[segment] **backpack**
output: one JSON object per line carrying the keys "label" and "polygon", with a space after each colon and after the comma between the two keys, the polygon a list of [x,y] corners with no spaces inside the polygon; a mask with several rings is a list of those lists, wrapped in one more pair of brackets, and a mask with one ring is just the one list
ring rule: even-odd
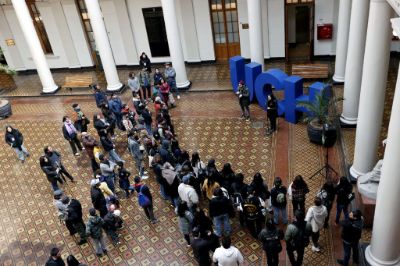
{"label": "backpack", "polygon": [[321,200],[323,205],[326,206],[327,206],[329,201],[328,198],[328,194],[326,190],[322,189],[317,193],[317,198],[318,196]]}
{"label": "backpack", "polygon": [[247,199],[244,202],[243,206],[243,210],[245,217],[249,220],[254,220],[258,218],[258,209],[256,205]]}
{"label": "backpack", "polygon": [[145,195],[142,192],[143,186],[144,186],[143,184],[140,188],[140,190],[138,194],[138,202],[141,207],[146,207],[150,205],[151,203],[150,199]]}
{"label": "backpack", "polygon": [[285,204],[286,202],[286,197],[285,193],[284,193],[281,191],[279,191],[277,196],[276,198],[276,202],[279,204]]}
{"label": "backpack", "polygon": [[267,231],[263,237],[262,242],[263,240],[263,250],[267,251],[276,252],[278,253],[282,251],[282,247],[281,242],[279,236],[279,234],[277,230],[273,231]]}
{"label": "backpack", "polygon": [[290,243],[293,247],[297,248],[302,247],[306,247],[309,245],[310,241],[310,236],[306,231],[306,227],[307,223],[305,222],[304,222],[302,227],[301,227],[294,223],[291,224],[296,227],[297,231],[297,232],[293,239],[292,239]]}

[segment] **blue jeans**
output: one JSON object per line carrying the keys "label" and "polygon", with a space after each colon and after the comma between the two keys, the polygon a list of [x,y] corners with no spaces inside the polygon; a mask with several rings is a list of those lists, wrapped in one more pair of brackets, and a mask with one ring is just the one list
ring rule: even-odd
{"label": "blue jeans", "polygon": [[141,178],[142,177],[144,173],[144,169],[143,162],[140,158],[134,157],[135,163],[137,168],[138,174]]}
{"label": "blue jeans", "polygon": [[104,180],[109,188],[114,194],[115,192],[115,184],[114,180],[115,176],[113,175],[109,175],[111,176],[105,176],[104,179],[106,180]]}
{"label": "blue jeans", "polygon": [[215,228],[215,234],[219,237],[223,236],[222,235],[222,225],[224,228],[225,235],[230,235],[231,231],[231,227],[228,214],[223,214],[215,217],[213,217],[213,220]]}
{"label": "blue jeans", "polygon": [[271,206],[273,207],[274,217],[274,223],[277,224],[279,223],[279,213],[281,212],[284,225],[285,224],[289,223],[288,222],[286,207],[279,207]]}
{"label": "blue jeans", "polygon": [[348,266],[351,255],[351,251],[353,250],[353,263],[354,263],[358,264],[359,260],[358,247],[358,242],[356,243],[348,243],[343,241],[344,256],[343,263],[344,266]]}
{"label": "blue jeans", "polygon": [[14,148],[14,149],[16,152],[19,159],[19,160],[23,161],[25,160],[25,156],[29,156],[29,153],[26,148],[22,145],[21,144],[21,149],[17,148]]}
{"label": "blue jeans", "polygon": [[174,93],[175,92],[177,96],[180,95],[179,90],[176,85],[176,81],[175,78],[168,78],[168,81],[167,82],[170,87],[172,93]]}
{"label": "blue jeans", "polygon": [[350,219],[349,218],[348,210],[348,206],[347,204],[345,205],[341,205],[337,204],[337,209],[335,222],[338,223],[339,223],[340,216],[342,211],[343,211],[345,219],[346,220]]}
{"label": "blue jeans", "polygon": [[152,129],[152,125],[150,124],[145,124],[146,130],[149,136],[152,136],[153,134]]}
{"label": "blue jeans", "polygon": [[116,152],[114,148],[113,150],[111,150],[110,149],[109,154],[111,161],[115,162],[119,162],[120,161],[124,162]]}

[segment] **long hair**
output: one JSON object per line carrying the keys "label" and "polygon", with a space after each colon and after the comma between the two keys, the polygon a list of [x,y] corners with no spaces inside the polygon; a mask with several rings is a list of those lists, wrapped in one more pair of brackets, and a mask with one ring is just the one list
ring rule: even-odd
{"label": "long hair", "polygon": [[179,217],[184,217],[185,215],[185,213],[188,209],[187,203],[185,202],[180,202],[177,208],[177,213]]}
{"label": "long hair", "polygon": [[301,175],[297,175],[294,179],[293,183],[292,188],[299,189],[305,188],[308,187],[306,183]]}

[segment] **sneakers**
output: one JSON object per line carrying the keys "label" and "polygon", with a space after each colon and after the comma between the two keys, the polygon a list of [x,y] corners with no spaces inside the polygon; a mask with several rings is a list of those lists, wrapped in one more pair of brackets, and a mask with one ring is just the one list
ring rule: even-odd
{"label": "sneakers", "polygon": [[315,252],[320,252],[320,248],[319,247],[315,247],[313,244],[312,249],[312,251]]}
{"label": "sneakers", "polygon": [[142,175],[141,178],[143,180],[145,180],[149,178],[147,175]]}
{"label": "sneakers", "polygon": [[152,224],[155,224],[159,221],[156,219],[151,221]]}
{"label": "sneakers", "polygon": [[75,156],[79,156],[80,155],[78,151],[76,154],[75,152]]}
{"label": "sneakers", "polygon": [[341,265],[344,265],[344,261],[341,259],[337,259],[337,263]]}
{"label": "sneakers", "polygon": [[181,98],[180,95],[177,95],[177,99],[179,100]]}
{"label": "sneakers", "polygon": [[82,150],[85,150],[85,147],[82,147]]}

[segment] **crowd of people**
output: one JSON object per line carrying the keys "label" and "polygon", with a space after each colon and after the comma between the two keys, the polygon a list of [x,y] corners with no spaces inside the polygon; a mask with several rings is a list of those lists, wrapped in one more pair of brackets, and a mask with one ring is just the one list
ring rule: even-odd
{"label": "crowd of people", "polygon": [[[89,210],[86,224],[81,202],[65,194],[59,186],[68,179],[72,182],[76,181],[62,163],[61,153],[48,146],[44,147],[44,154],[39,158],[40,166],[54,191],[54,202],[60,221],[65,225],[71,236],[79,235],[78,245],[86,243],[91,239],[97,256],[104,256],[107,252],[103,230],[115,246],[120,244],[120,231],[124,223],[121,213],[121,199],[137,194],[137,203],[142,209],[149,222],[153,224],[158,222],[153,209],[153,193],[158,190],[161,197],[173,207],[178,218],[178,227],[200,266],[215,263],[222,266],[239,265],[244,261],[242,254],[231,242],[232,227],[230,222],[237,217],[241,226],[246,227],[252,236],[260,240],[267,257],[268,265],[278,265],[283,239],[286,243],[286,249],[291,265],[302,265],[304,250],[312,239],[312,252],[321,252],[321,247],[318,243],[320,232],[329,225],[329,215],[336,197],[337,210],[335,222],[343,226],[342,235],[345,257],[337,262],[347,266],[353,249],[353,262],[358,262],[357,244],[361,237],[362,217],[359,210],[348,213],[352,190],[352,186],[344,176],[337,185],[328,180],[314,198],[314,203],[306,212],[305,203],[307,195],[310,191],[302,176],[297,175],[287,189],[280,177],[276,177],[270,191],[261,173],[256,173],[250,184],[245,183],[244,175],[233,170],[231,164],[226,162],[219,171],[213,158],[204,164],[198,152],[190,153],[180,147],[169,110],[175,103],[171,102],[171,92],[176,88],[175,73],[169,64],[163,76],[156,68],[153,84],[149,79],[151,64],[147,57],[142,55],[143,69],[138,78],[130,73],[128,84],[132,91],[133,109],[116,95],[107,96],[98,85],[94,87],[96,104],[100,112],[93,116],[92,124],[97,132],[97,137],[90,135],[88,128],[91,122],[85,115],[78,103],[72,104],[73,116],[64,116],[62,130],[63,135],[70,145],[73,155],[78,156],[84,151],[90,160],[93,177],[90,181],[90,195],[92,206]],[[5,137],[6,141],[16,152],[22,163],[29,154],[23,144],[23,135],[16,129],[7,125]],[[117,135],[126,135],[127,148],[135,163],[136,173],[131,183],[131,173],[125,166],[125,160],[117,152],[115,139]],[[46,265],[64,265],[59,249],[54,247]],[[285,233],[278,228],[280,217],[284,225],[288,224],[287,206],[289,199],[292,203],[294,221],[287,226]],[[150,187],[145,180],[149,178],[150,168],[159,187]],[[74,257],[70,256],[67,261],[69,265],[80,265]],[[249,118],[249,108],[243,108],[243,117]],[[154,114],[149,109],[150,103],[154,105]],[[345,213],[344,220],[340,221],[341,212]],[[243,94],[240,98],[246,96],[242,89],[238,92]],[[271,123],[273,131],[275,126]]]}

